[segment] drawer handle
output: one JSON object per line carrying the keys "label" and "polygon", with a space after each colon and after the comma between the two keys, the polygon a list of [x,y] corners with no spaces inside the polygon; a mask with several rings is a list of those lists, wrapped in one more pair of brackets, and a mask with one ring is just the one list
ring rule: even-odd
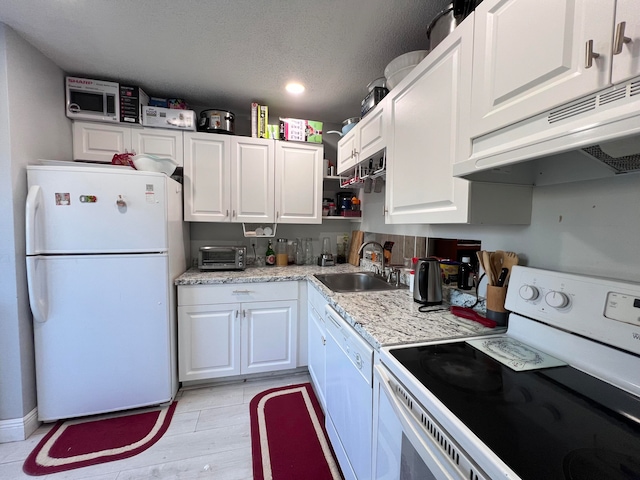
{"label": "drawer handle", "polygon": [[593,59],[597,59],[600,55],[599,54],[594,52],[593,49],[593,40],[589,40],[586,42],[585,55],[585,68],[587,69],[592,67],[593,63]]}
{"label": "drawer handle", "polygon": [[235,290],[232,292],[234,295],[243,294],[249,294],[253,292],[250,290]]}

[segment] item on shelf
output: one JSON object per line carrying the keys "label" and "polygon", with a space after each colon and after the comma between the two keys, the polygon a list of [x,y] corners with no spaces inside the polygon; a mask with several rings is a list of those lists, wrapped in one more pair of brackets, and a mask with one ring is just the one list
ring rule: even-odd
{"label": "item on shelf", "polygon": [[258,108],[259,104],[256,102],[252,102],[251,105],[251,135],[254,139],[258,137]]}
{"label": "item on shelf", "polygon": [[280,139],[290,141],[298,141],[314,143],[322,143],[322,131],[323,123],[318,121],[290,118],[284,118],[280,117]]}
{"label": "item on shelf", "polygon": [[130,86],[120,85],[119,90],[120,112],[120,121],[127,123],[137,123],[142,124],[142,109],[149,104],[149,97],[139,86]]}
{"label": "item on shelf", "polygon": [[119,96],[119,84],[115,82],[74,77],[66,77],[66,116],[73,119],[82,119],[107,122],[120,122]]}
{"label": "item on shelf", "polygon": [[148,106],[154,106],[159,107],[168,108],[168,101],[166,98],[154,97],[150,97],[149,101]]}
{"label": "item on shelf", "polygon": [[361,102],[361,117],[363,117],[377,105],[388,94],[389,90],[385,87],[374,87]]}
{"label": "item on shelf", "polygon": [[208,109],[201,112],[197,128],[200,132],[235,134],[235,114],[229,111],[216,109]]}
{"label": "item on shelf", "polygon": [[258,109],[257,118],[258,126],[257,128],[258,138],[269,138],[268,131],[268,106],[264,105],[258,105]]}
{"label": "item on shelf", "polygon": [[351,200],[354,196],[354,193],[351,191],[345,191],[343,192],[338,192],[336,195],[336,205],[338,210],[336,215],[342,215],[343,210],[351,210]]}
{"label": "item on shelf", "polygon": [[391,90],[404,78],[426,57],[430,50],[417,50],[400,55],[391,61],[384,70],[385,77],[387,81],[387,88]]}
{"label": "item on shelf", "polygon": [[147,106],[143,108],[143,125],[145,126],[166,128],[196,131],[196,125],[195,112],[192,110],[186,110],[172,109],[160,107]]}
{"label": "item on shelf", "polygon": [[359,211],[360,209],[361,202],[358,197],[354,196],[351,200],[351,209],[354,211]]}
{"label": "item on shelf", "polygon": [[276,256],[272,246],[272,242],[273,241],[269,240],[267,249],[265,253],[265,262],[267,266],[274,266],[276,263]]}
{"label": "item on shelf", "polygon": [[189,109],[188,105],[185,100],[177,98],[170,98],[168,99],[167,100],[167,104],[168,108],[172,109],[176,109],[187,110]]}

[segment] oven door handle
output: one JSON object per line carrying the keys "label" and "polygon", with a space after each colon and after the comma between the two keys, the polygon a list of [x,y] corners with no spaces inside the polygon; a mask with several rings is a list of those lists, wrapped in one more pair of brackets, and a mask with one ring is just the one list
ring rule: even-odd
{"label": "oven door handle", "polygon": [[[380,376],[380,387],[387,396],[398,421],[399,421],[402,427],[402,431],[421,458],[431,471],[439,473],[438,478],[445,478],[451,480],[459,480],[467,478],[453,466],[453,463],[441,452],[439,447],[435,443],[429,436],[428,432],[420,427],[420,433],[414,425],[420,422],[408,411],[406,406],[402,404],[393,391],[389,377],[381,366],[375,365],[375,374]],[[446,461],[449,465],[444,465],[442,461]],[[436,455],[443,458],[437,458]],[[457,475],[453,475],[455,471]]]}

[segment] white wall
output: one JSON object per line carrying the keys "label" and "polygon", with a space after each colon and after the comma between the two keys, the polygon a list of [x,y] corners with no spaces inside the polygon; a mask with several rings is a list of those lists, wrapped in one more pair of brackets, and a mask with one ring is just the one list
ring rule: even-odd
{"label": "white wall", "polygon": [[22,418],[36,407],[32,322],[27,295],[25,263],[24,205],[26,195],[26,165],[40,158],[67,160],[72,156],[71,125],[64,113],[64,72],[8,27],[0,23],[0,171],[0,202],[4,207],[0,217],[0,350],[2,357],[0,361],[0,420]]}
{"label": "white wall", "polygon": [[384,203],[384,193],[364,195],[362,230],[383,233],[434,237],[475,239],[481,241],[483,249],[516,251],[521,259],[521,264],[542,268],[640,282],[640,259],[637,254],[640,241],[640,173],[634,173],[607,179],[570,183],[534,188],[531,225],[527,226],[420,225],[385,225],[383,213]]}

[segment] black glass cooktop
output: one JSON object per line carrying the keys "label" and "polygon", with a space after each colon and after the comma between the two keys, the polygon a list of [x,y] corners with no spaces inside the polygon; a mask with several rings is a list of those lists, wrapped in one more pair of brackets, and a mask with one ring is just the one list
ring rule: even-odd
{"label": "black glass cooktop", "polygon": [[464,342],[394,349],[389,352],[513,470],[523,479],[620,480],[640,480],[640,402],[638,398],[569,366],[564,366],[517,372],[502,364]]}

